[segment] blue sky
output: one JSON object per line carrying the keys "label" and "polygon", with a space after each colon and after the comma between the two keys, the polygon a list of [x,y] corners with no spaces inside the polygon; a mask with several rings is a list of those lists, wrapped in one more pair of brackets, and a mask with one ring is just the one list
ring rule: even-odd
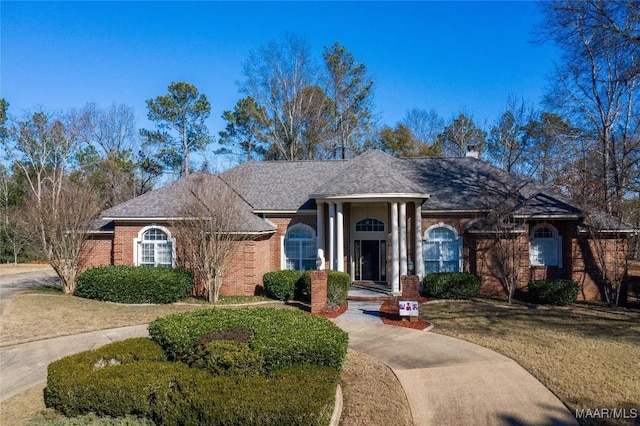
{"label": "blue sky", "polygon": [[306,37],[319,64],[323,47],[338,41],[366,66],[375,81],[375,105],[382,124],[394,125],[411,108],[435,109],[445,120],[464,110],[482,125],[492,123],[501,111],[509,94],[523,97],[537,106],[543,98],[547,77],[559,55],[550,45],[531,44],[533,27],[541,18],[535,2],[127,2],[15,2],[3,0],[0,4],[1,37],[0,96],[6,98],[14,115],[41,106],[50,111],[82,106],[91,100],[105,107],[115,103],[127,103],[136,109],[139,127],[147,127],[145,100],[165,93],[172,81],[185,81],[196,85],[210,100],[212,109],[209,127],[214,135],[225,126],[219,115],[233,107],[240,97],[236,82],[242,79],[241,66],[250,51],[278,38],[286,30]]}

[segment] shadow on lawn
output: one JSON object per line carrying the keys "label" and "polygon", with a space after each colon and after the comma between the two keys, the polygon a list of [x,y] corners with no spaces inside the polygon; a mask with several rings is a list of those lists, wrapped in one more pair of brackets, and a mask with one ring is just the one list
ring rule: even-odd
{"label": "shadow on lawn", "polygon": [[518,305],[502,305],[489,302],[458,302],[440,306],[436,304],[427,304],[423,314],[425,318],[437,324],[439,319],[446,320],[454,320],[460,323],[464,322],[464,327],[477,332],[490,332],[494,334],[504,335],[518,329],[523,329],[534,326],[538,329],[561,333],[566,333],[603,340],[619,341],[621,339],[640,345],[640,313],[635,313],[597,310],[581,306],[559,307],[542,307]]}

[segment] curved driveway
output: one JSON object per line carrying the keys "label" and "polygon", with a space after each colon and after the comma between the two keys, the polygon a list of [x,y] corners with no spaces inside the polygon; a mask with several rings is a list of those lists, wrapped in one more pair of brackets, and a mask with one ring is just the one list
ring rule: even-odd
{"label": "curved driveway", "polygon": [[45,271],[31,272],[24,273],[5,275],[0,276],[0,316],[2,315],[12,298],[19,293],[38,286],[55,284],[59,282],[59,278],[53,270],[49,270]]}
{"label": "curved driveway", "polygon": [[[562,403],[547,389],[514,361],[488,349],[465,341],[433,333],[380,324],[368,309],[358,309],[363,315],[344,315],[336,319],[334,323],[349,333],[349,347],[383,362],[393,370],[405,390],[416,426],[430,425],[577,425],[576,420]],[[143,325],[85,333],[0,348],[0,402],[46,380],[46,368],[49,363],[64,356],[130,337],[147,335],[147,327]],[[1,276],[2,302],[24,288],[26,281],[34,279],[23,275],[10,283]],[[384,389],[380,389],[380,399],[385,397]],[[52,278],[45,276],[37,279],[45,280]]]}

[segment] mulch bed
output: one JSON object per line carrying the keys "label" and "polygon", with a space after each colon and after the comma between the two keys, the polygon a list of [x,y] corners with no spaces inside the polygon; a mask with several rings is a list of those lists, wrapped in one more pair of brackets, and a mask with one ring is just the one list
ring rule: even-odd
{"label": "mulch bed", "polygon": [[314,314],[315,315],[330,319],[334,319],[344,313],[348,308],[348,303],[343,304],[338,306],[327,306],[322,312]]}
{"label": "mulch bed", "polygon": [[[408,318],[399,316],[398,299],[391,299],[384,302],[380,308],[381,318],[384,324],[404,327],[419,330],[423,330],[430,326],[430,323],[419,318],[415,321],[411,322]],[[417,300],[420,305],[426,302],[430,299],[419,296]]]}

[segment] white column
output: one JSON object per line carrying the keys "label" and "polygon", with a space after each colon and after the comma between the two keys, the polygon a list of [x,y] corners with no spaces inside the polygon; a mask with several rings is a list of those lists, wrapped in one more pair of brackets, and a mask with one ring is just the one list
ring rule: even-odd
{"label": "white column", "polygon": [[415,234],[415,260],[414,258],[415,273],[421,281],[424,275],[424,264],[422,244],[422,235],[421,216],[422,218],[421,209],[421,200],[416,200],[415,217],[415,228],[414,226]]}
{"label": "white column", "polygon": [[343,205],[342,201],[337,203],[336,220],[336,254],[337,260],[336,269],[341,272],[344,272],[344,224]]}
{"label": "white column", "polygon": [[335,253],[334,248],[335,226],[335,203],[329,203],[329,228],[328,232],[329,240],[329,251],[328,255],[329,259],[329,269],[332,270],[334,269],[334,265]]}
{"label": "white column", "polygon": [[400,262],[400,276],[408,275],[407,274],[408,269],[407,264],[407,226],[406,203],[402,202],[399,206],[399,228]]}
{"label": "white column", "polygon": [[391,272],[391,290],[393,294],[400,294],[399,255],[398,209],[398,203],[391,203],[391,227],[392,239],[391,243],[392,247]]}
{"label": "white column", "polygon": [[321,257],[322,263],[320,269],[324,269],[325,234],[324,229],[324,203],[316,201],[317,207],[317,228],[316,226],[317,234],[316,238],[317,242],[317,248],[318,256]]}

